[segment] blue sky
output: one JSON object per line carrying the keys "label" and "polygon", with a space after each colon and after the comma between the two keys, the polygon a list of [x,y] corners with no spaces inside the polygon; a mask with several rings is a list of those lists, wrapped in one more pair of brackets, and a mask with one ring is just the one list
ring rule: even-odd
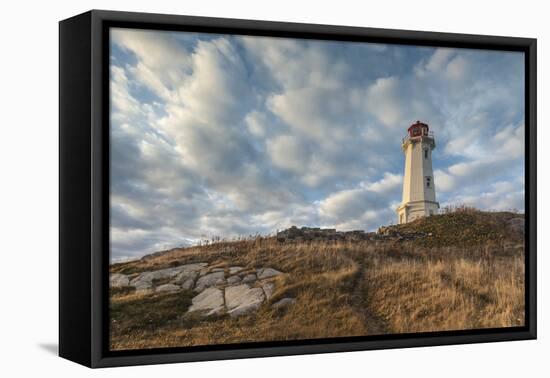
{"label": "blue sky", "polygon": [[437,198],[442,206],[464,204],[488,210],[524,209],[524,70],[523,53],[342,42],[119,29],[111,30],[111,259],[121,260],[215,236],[228,238],[259,233],[265,234],[294,225],[370,230],[396,221],[395,207],[400,203],[403,165],[400,142],[410,124],[418,119],[429,124],[438,144],[433,154],[434,176]]}

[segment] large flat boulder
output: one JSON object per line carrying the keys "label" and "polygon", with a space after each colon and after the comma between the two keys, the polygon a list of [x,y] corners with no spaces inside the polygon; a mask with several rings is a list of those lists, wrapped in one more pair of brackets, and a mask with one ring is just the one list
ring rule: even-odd
{"label": "large flat boulder", "polygon": [[133,279],[129,284],[137,287],[138,283],[145,282],[152,283],[156,280],[176,278],[179,275],[184,273],[189,274],[193,272],[197,272],[205,267],[207,263],[197,263],[193,264],[187,264],[175,267],[166,268],[153,271],[149,271],[143,272]]}
{"label": "large flat boulder", "polygon": [[244,315],[257,310],[265,300],[265,295],[262,288],[253,288],[246,284],[242,284],[235,286],[230,286],[225,289],[225,302],[228,313],[232,317]]}
{"label": "large flat boulder", "polygon": [[179,285],[183,285],[187,286],[191,285],[191,288],[199,275],[199,271],[189,270],[183,270],[185,271],[180,272],[173,281],[174,284]]}
{"label": "large flat boulder", "polygon": [[224,305],[224,297],[221,289],[212,287],[206,289],[192,299],[192,305],[189,307],[188,312],[200,311],[204,312],[207,316],[221,313],[225,310]]}
{"label": "large flat boulder", "polygon": [[110,275],[110,286],[113,287],[124,287],[129,286],[130,279],[129,281],[129,279],[126,275],[118,273],[114,273]]}
{"label": "large flat boulder", "polygon": [[198,292],[200,292],[207,288],[218,285],[221,285],[225,283],[225,275],[223,271],[218,271],[220,272],[215,272],[207,274],[199,278],[196,283],[195,290]]}
{"label": "large flat boulder", "polygon": [[152,292],[153,292],[153,286],[151,282],[141,281],[133,285],[135,288],[135,292],[138,294],[148,294]]}

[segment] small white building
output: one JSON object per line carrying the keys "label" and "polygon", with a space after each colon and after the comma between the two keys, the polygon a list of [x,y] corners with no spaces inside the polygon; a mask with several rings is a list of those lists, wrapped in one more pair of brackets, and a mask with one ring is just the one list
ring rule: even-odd
{"label": "small white building", "polygon": [[435,139],[427,124],[418,121],[408,128],[408,134],[402,141],[402,149],[405,155],[405,162],[402,203],[397,209],[398,219],[399,224],[410,222],[421,217],[437,214],[439,208],[439,204],[436,200],[435,187],[432,164],[432,151],[435,147]]}

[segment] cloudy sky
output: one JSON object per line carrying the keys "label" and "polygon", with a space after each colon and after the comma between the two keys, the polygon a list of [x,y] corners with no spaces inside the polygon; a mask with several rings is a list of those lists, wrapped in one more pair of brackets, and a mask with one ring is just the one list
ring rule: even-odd
{"label": "cloudy sky", "polygon": [[441,205],[466,204],[489,210],[512,209],[524,210],[524,66],[522,53],[290,39],[117,29],[111,29],[111,257],[113,262],[215,236],[230,238],[258,233],[265,234],[294,225],[373,230],[381,225],[397,222],[395,209],[400,202],[404,158],[399,145],[409,125],[418,119],[428,123],[435,134],[437,146],[433,153],[434,175],[437,197]]}

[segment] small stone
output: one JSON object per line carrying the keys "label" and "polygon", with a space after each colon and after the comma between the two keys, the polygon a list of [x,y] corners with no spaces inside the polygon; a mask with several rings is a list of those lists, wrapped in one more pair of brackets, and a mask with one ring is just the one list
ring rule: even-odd
{"label": "small stone", "polygon": [[157,287],[156,287],[155,291],[158,292],[172,292],[180,290],[180,286],[172,284],[164,284]]}
{"label": "small stone", "polygon": [[249,283],[257,281],[255,280],[257,279],[255,274],[251,273],[252,274],[247,274],[242,280],[243,283]]}
{"label": "small stone", "polygon": [[288,306],[293,304],[296,303],[296,299],[295,298],[291,298],[285,297],[287,298],[283,298],[272,305],[272,306],[276,308],[280,308]]}
{"label": "small stone", "polygon": [[262,287],[264,292],[267,299],[270,299],[272,296],[275,289],[275,284],[272,282],[265,282],[267,283],[262,283]]}
{"label": "small stone", "polygon": [[236,284],[240,282],[241,282],[241,278],[238,276],[232,276],[227,279],[227,284],[232,285]]}
{"label": "small stone", "polygon": [[274,277],[283,273],[272,268],[265,268],[263,269],[259,269],[258,272],[258,279],[264,279]]}
{"label": "small stone", "polygon": [[113,287],[125,287],[129,285],[129,279],[126,275],[118,273],[114,273],[110,275],[110,286]]}
{"label": "small stone", "polygon": [[192,299],[192,305],[189,307],[188,312],[199,311],[204,311],[207,316],[222,313],[224,310],[224,299],[222,291],[220,289],[212,287],[206,289]]}
{"label": "small stone", "polygon": [[229,270],[229,275],[233,275],[237,273],[242,270],[243,270],[243,267],[237,266],[233,266],[235,267],[230,267]]}

